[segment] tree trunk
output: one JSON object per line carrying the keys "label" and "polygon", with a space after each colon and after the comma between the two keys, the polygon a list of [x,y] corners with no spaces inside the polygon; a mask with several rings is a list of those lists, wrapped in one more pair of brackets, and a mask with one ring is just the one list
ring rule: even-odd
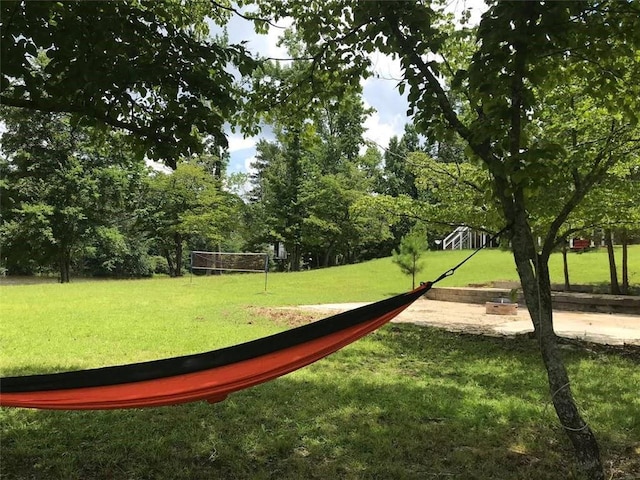
{"label": "tree trunk", "polygon": [[291,246],[290,250],[289,267],[290,271],[299,271],[301,266],[302,222],[302,208],[299,198],[300,188],[302,181],[301,154],[301,128],[298,126],[291,128],[290,132],[293,136],[291,146],[286,153],[287,169],[286,177],[287,189],[287,198],[290,207],[290,211],[285,221],[285,237]]}
{"label": "tree trunk", "polygon": [[295,243],[293,247],[293,251],[291,256],[292,264],[292,271],[300,271],[301,265],[301,247],[299,243]]}
{"label": "tree trunk", "polygon": [[418,257],[419,256],[414,254],[412,258],[412,267],[411,271],[412,275],[412,290],[415,289],[415,284],[416,270],[418,258]]}
{"label": "tree trunk", "polygon": [[171,250],[168,248],[163,248],[163,250],[164,256],[167,261],[168,272],[170,277],[175,277],[175,268],[172,256],[171,255]]}
{"label": "tree trunk", "polygon": [[621,232],[622,254],[622,279],[621,292],[624,296],[629,294],[629,286],[628,263],[628,233],[625,227]]}
{"label": "tree trunk", "polygon": [[66,247],[62,247],[59,258],[59,263],[60,283],[70,283],[70,275],[71,255],[70,251]]}
{"label": "tree trunk", "polygon": [[323,257],[322,267],[324,268],[329,267],[329,264],[331,256],[331,249],[327,249],[324,254]]}
{"label": "tree trunk", "polygon": [[564,283],[564,291],[567,292],[571,291],[571,287],[570,283],[568,263],[567,254],[567,240],[565,239],[563,243],[562,250],[563,265]]}
{"label": "tree trunk", "polygon": [[552,301],[548,265],[548,255],[537,254],[533,237],[524,220],[514,227],[513,244],[513,252],[527,307],[531,316],[542,357],[547,373],[552,402],[559,420],[574,447],[579,467],[584,477],[593,480],[604,480],[604,473],[597,441],[588,424],[582,419],[572,395],[570,381],[558,345],[553,325]]}
{"label": "tree trunk", "polygon": [[182,264],[183,242],[182,235],[178,233],[174,234],[175,258],[175,277],[182,277]]}
{"label": "tree trunk", "polygon": [[605,241],[607,249],[608,255],[609,264],[610,272],[610,293],[615,295],[616,294],[620,294],[620,288],[618,283],[617,270],[614,252],[613,243],[613,234],[611,229],[605,229]]}
{"label": "tree trunk", "polygon": [[333,244],[331,244],[325,251],[323,258],[323,262],[322,266],[324,267],[328,267],[332,266],[331,263],[331,258],[333,251]]}

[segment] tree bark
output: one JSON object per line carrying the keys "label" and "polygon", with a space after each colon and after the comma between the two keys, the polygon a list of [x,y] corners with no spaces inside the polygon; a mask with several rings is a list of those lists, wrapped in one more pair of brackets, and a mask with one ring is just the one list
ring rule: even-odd
{"label": "tree bark", "polygon": [[70,275],[71,255],[70,251],[66,247],[62,247],[60,252],[59,263],[60,283],[70,283]]}
{"label": "tree bark", "polygon": [[289,268],[290,271],[300,271],[301,263],[301,245],[298,243],[294,243],[290,245]]}
{"label": "tree bark", "polygon": [[628,233],[625,227],[621,232],[622,256],[622,279],[621,292],[624,296],[629,294],[629,286],[628,263]]}
{"label": "tree bark", "polygon": [[175,277],[175,268],[172,256],[171,257],[171,252],[169,248],[165,248],[164,251],[164,257],[166,258],[167,262],[168,270],[170,278],[171,277]]}
{"label": "tree bark", "polygon": [[177,233],[174,235],[175,249],[175,277],[182,277],[182,263],[183,243],[183,239],[181,234]]}
{"label": "tree bark", "polygon": [[330,263],[332,263],[331,258],[333,253],[334,247],[333,242],[325,251],[323,258],[323,262],[322,267],[327,267],[334,266]]}
{"label": "tree bark", "polygon": [[600,452],[596,438],[589,426],[582,418],[573,398],[570,382],[557,342],[557,338],[553,328],[552,300],[548,267],[548,255],[541,255],[534,251],[534,240],[525,220],[514,226],[513,243],[513,252],[526,303],[534,325],[535,333],[548,377],[551,400],[559,420],[574,447],[578,464],[584,477],[593,480],[604,480],[604,472],[600,457]]}
{"label": "tree bark", "polygon": [[568,263],[567,252],[567,241],[566,238],[563,242],[562,251],[563,263],[564,285],[564,291],[567,292],[571,291]]}
{"label": "tree bark", "polygon": [[615,295],[621,293],[618,281],[616,264],[613,245],[613,234],[611,229],[605,229],[605,243],[607,248],[609,264],[610,274],[610,293]]}

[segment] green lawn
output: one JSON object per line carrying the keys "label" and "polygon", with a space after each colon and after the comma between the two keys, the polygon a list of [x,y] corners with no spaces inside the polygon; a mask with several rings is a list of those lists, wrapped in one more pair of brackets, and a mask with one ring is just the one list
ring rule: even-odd
{"label": "green lawn", "polygon": [[[571,450],[549,402],[546,380],[533,339],[494,339],[459,335],[408,325],[390,325],[319,363],[267,384],[236,394],[216,406],[203,403],[154,409],[98,412],[58,412],[0,409],[0,477],[4,479],[42,479],[345,478],[552,479],[573,477]],[[270,274],[266,294],[261,274],[130,281],[109,281],[0,287],[0,369],[5,376],[137,361],[206,350],[266,335],[286,327],[255,308],[292,304],[375,300],[407,289],[411,284],[387,258],[352,266],[292,274]],[[638,356],[597,349],[568,349],[565,354],[579,405],[600,440],[609,479],[637,479],[640,468],[640,373]],[[484,250],[442,285],[458,285],[516,278],[510,254]],[[608,278],[606,254],[596,252],[570,256],[573,283],[602,283]],[[433,279],[463,258],[469,252],[439,252],[426,255],[427,267],[421,279]],[[640,247],[631,250],[631,283],[640,284]],[[551,268],[556,281],[561,281],[561,262],[555,256]]]}
{"label": "green lawn", "polygon": [[[79,282],[68,285],[50,284],[15,286],[0,286],[1,328],[0,333],[3,345],[0,355],[0,371],[39,371],[43,369],[80,368],[144,360],[195,352],[228,345],[272,333],[276,327],[268,320],[257,318],[249,307],[334,302],[372,301],[410,289],[411,281],[388,258],[343,267],[296,273],[269,274],[267,292],[264,291],[264,276],[260,274],[150,279],[146,280]],[[497,250],[484,250],[459,269],[455,275],[442,281],[439,285],[450,286],[484,283],[496,280],[513,280],[517,278],[511,254]],[[602,249],[597,252],[570,255],[573,283],[602,283],[609,277],[606,252]],[[419,279],[432,280],[467,256],[469,251],[428,252],[425,256],[425,269]],[[640,245],[630,251],[631,284],[640,284]],[[551,269],[554,283],[562,280],[562,264],[560,254],[552,258]]]}

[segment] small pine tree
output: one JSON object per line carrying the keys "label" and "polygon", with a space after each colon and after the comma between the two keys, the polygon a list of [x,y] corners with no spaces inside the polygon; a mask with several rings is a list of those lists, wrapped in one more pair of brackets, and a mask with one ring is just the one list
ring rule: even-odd
{"label": "small pine tree", "polygon": [[426,234],[423,229],[414,227],[409,233],[402,238],[399,250],[394,250],[392,261],[399,266],[403,273],[412,276],[412,288],[415,288],[415,278],[417,273],[421,272],[424,266],[420,259],[423,253],[428,247]]}

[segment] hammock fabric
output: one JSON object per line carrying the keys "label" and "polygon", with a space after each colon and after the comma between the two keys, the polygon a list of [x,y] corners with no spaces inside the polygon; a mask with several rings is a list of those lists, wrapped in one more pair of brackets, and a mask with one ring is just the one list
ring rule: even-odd
{"label": "hammock fabric", "polygon": [[50,374],[0,378],[0,406],[68,410],[89,410],[164,406],[202,400],[217,402],[224,400],[229,394],[273,379],[310,364],[334,352],[382,326],[400,313],[429,289],[433,283],[427,283],[409,292],[323,319],[316,322],[266,337],[229,347],[203,353],[140,363]]}

